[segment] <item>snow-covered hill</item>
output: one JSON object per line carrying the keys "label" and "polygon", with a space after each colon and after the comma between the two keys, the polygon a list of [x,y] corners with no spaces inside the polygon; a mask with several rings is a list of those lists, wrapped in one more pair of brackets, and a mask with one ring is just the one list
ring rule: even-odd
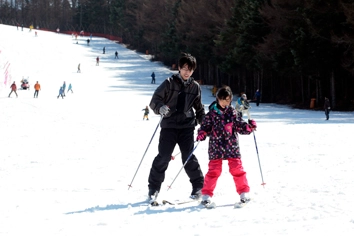
{"label": "snow-covered hill", "polygon": [[[20,85],[20,79],[29,77],[31,90],[18,90],[18,99],[14,94],[8,98],[10,84],[3,85],[4,74],[0,74],[1,84],[0,93],[0,236],[31,235],[86,235],[243,235],[354,235],[354,221],[353,154],[351,136],[354,130],[354,112],[334,112],[330,114],[330,120],[326,121],[323,111],[296,110],[273,104],[252,105],[251,114],[258,124],[256,138],[262,172],[266,186],[262,186],[261,174],[253,135],[240,136],[241,152],[253,199],[244,209],[233,209],[232,204],[239,200],[226,161],[215,191],[214,200],[219,207],[212,210],[204,209],[194,203],[176,206],[149,207],[144,202],[147,196],[147,179],[153,158],[157,155],[159,129],[153,139],[131,188],[128,187],[147,147],[160,118],[150,112],[150,121],[143,121],[143,108],[149,104],[153,91],[172,71],[155,62],[151,62],[142,55],[104,38],[93,38],[88,47],[85,38],[79,38],[78,43],[69,35],[57,34],[38,30],[38,36],[26,29],[21,31],[12,26],[0,25],[0,62],[11,62],[11,80]],[[183,170],[169,191],[168,187],[182,166],[179,156],[171,161],[159,199],[175,200],[188,198],[192,187]],[[207,142],[202,142],[195,151],[204,174],[208,166]],[[74,93],[67,93],[64,99],[56,98],[63,81],[72,84]],[[203,102],[207,107],[214,99],[208,86],[203,86]],[[37,81],[42,85],[38,98],[33,98],[33,85]],[[156,84],[150,84],[152,70],[156,75]],[[95,60],[98,55],[101,59],[98,67]],[[79,62],[81,66],[81,73],[76,73]],[[119,59],[114,58],[116,49],[119,53]],[[107,53],[101,54],[104,46]]]}

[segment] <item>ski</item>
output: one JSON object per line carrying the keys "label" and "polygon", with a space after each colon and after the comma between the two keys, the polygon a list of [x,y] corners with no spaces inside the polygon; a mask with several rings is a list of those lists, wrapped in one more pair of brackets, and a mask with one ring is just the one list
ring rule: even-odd
{"label": "ski", "polygon": [[166,204],[171,205],[180,205],[194,202],[198,202],[198,200],[192,199],[187,199],[189,200],[181,201],[176,201],[172,202],[167,200],[164,200],[162,201],[163,205],[168,205]]}
{"label": "ski", "polygon": [[[232,206],[236,209],[245,207],[250,201],[249,199],[248,201],[243,202],[245,201],[236,202],[235,204],[231,204],[221,205],[218,207],[228,207]],[[201,204],[204,208],[209,209],[213,209],[217,208],[217,206],[215,202],[204,202],[204,203],[202,202]]]}
{"label": "ski", "polygon": [[[249,203],[247,202],[238,202],[234,204],[221,205],[220,207],[228,207],[232,206],[236,209],[242,208],[246,206]],[[217,206],[215,202],[210,202],[212,203],[203,204],[201,205],[205,208],[208,209],[213,209],[217,208]]]}
{"label": "ski", "polygon": [[[175,201],[162,200],[162,203],[160,203],[156,200],[151,200],[150,202],[149,200],[149,205],[153,207],[170,205],[173,206],[181,205],[195,202],[200,203],[200,201],[196,200]],[[241,202],[237,202],[234,204],[221,205],[220,207],[228,207],[232,206],[236,209],[239,209],[244,207],[250,202],[243,202],[239,201]],[[215,202],[209,202],[211,203],[203,204],[199,204],[206,209],[213,209],[217,208],[217,206]]]}

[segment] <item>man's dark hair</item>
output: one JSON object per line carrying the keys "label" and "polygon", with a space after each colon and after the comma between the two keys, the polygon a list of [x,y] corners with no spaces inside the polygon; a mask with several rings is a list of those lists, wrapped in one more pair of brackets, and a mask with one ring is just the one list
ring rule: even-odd
{"label": "man's dark hair", "polygon": [[224,86],[222,87],[217,91],[216,96],[217,98],[221,100],[225,100],[228,97],[233,98],[233,94],[231,88],[228,86]]}
{"label": "man's dark hair", "polygon": [[196,68],[197,67],[196,58],[190,54],[186,53],[182,53],[182,55],[179,59],[178,65],[180,66],[178,67],[182,67],[186,64],[188,65],[188,69],[194,71]]}

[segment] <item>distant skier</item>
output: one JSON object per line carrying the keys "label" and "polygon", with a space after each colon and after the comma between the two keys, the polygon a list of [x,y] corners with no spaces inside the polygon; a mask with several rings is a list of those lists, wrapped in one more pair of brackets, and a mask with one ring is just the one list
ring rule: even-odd
{"label": "distant skier", "polygon": [[35,91],[34,94],[34,98],[38,98],[39,89],[40,91],[41,89],[40,84],[38,82],[38,80],[34,86]]}
{"label": "distant skier", "polygon": [[12,93],[13,91],[16,95],[16,97],[18,97],[17,93],[16,90],[17,92],[17,87],[15,83],[15,80],[11,86],[10,85],[11,90],[10,94],[7,96],[10,97]]}
{"label": "distant skier", "polygon": [[90,41],[90,39],[87,39],[87,45],[89,45]]}
{"label": "distant skier", "polygon": [[103,54],[105,54],[105,47],[103,47]]}
{"label": "distant skier", "polygon": [[155,84],[155,74],[156,73],[152,72],[151,77],[152,77],[151,84]]}
{"label": "distant skier", "polygon": [[118,52],[116,50],[115,55],[115,59],[118,59]]}
{"label": "distant skier", "polygon": [[257,89],[257,91],[255,93],[255,97],[254,97],[256,101],[256,106],[259,106],[260,101],[260,97],[261,95],[259,89]]}
{"label": "distant skier", "polygon": [[249,102],[245,93],[243,93],[238,99],[236,102],[236,106],[235,107],[238,112],[240,117],[243,117],[244,113],[246,113],[249,120],[251,119],[251,117],[249,111],[250,106]]}
{"label": "distant skier", "polygon": [[63,94],[62,92],[63,96],[65,96],[66,82],[64,81],[62,86],[63,90]]}
{"label": "distant skier", "polygon": [[63,95],[64,92],[63,87],[60,87],[59,91],[59,95],[57,97],[58,99],[60,95],[61,96],[63,100],[64,96]]}
{"label": "distant skier", "polygon": [[77,73],[81,73],[80,63],[79,62],[78,67]]}
{"label": "distant skier", "polygon": [[67,92],[71,91],[73,93],[71,82],[68,87],[68,88]]}
{"label": "distant skier", "polygon": [[97,57],[96,60],[96,66],[99,66],[99,57]]}
{"label": "distant skier", "polygon": [[216,85],[214,85],[212,89],[212,96],[214,96],[215,98],[216,94],[216,93],[218,89]]}
{"label": "distant skier", "polygon": [[147,105],[146,108],[142,109],[142,111],[144,111],[143,121],[146,117],[147,120],[149,120],[148,115],[149,113],[149,109]]}
{"label": "distant skier", "polygon": [[328,98],[326,96],[325,98],[324,107],[326,118],[326,120],[329,120],[329,115],[331,107],[330,106],[330,102]]}

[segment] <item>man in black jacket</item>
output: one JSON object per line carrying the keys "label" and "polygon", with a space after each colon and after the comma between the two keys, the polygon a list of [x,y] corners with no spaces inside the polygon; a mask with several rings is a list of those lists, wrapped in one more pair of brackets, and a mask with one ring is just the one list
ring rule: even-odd
{"label": "man in black jacket", "polygon": [[[155,91],[150,103],[150,107],[156,114],[160,114],[163,118],[160,125],[161,127],[158,150],[159,152],[153,161],[148,180],[149,184],[149,199],[156,199],[157,195],[160,191],[161,185],[165,178],[165,174],[174,149],[177,143],[182,155],[182,163],[184,164],[194,148],[194,131],[196,124],[201,122],[205,114],[204,106],[201,102],[201,90],[199,84],[191,77],[196,67],[196,58],[188,54],[184,53],[180,59],[178,65],[179,73],[165,80]],[[200,197],[204,181],[204,177],[196,157],[193,154],[184,168],[189,178],[192,185],[192,189],[191,198],[196,199]]]}

